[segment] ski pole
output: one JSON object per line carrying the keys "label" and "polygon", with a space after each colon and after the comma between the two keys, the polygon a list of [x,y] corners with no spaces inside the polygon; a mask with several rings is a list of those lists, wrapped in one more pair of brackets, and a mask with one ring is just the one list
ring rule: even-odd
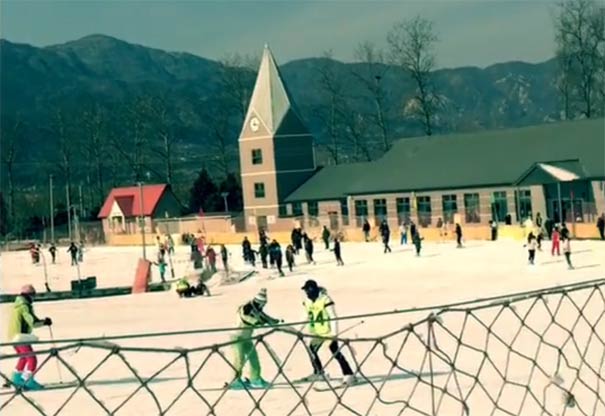
{"label": "ski pole", "polygon": [[336,337],[340,337],[343,334],[365,323],[365,321],[364,320],[360,320],[360,321],[340,331],[336,336]]}
{"label": "ski pole", "polygon": [[[56,364],[60,383],[62,384],[63,382],[62,371],[61,373],[60,365],[58,357],[58,351],[57,353],[56,360]],[[54,349],[56,350],[56,344],[54,338],[53,332],[51,326],[48,326],[50,336],[53,348]]]}

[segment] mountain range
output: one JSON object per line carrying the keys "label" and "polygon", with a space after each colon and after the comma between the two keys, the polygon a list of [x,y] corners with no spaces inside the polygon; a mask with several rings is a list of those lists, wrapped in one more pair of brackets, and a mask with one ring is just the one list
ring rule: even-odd
{"label": "mountain range", "polygon": [[[45,174],[61,159],[46,128],[57,109],[74,114],[87,103],[101,103],[114,112],[120,112],[120,104],[136,96],[147,95],[162,95],[176,111],[170,111],[173,125],[188,124],[180,132],[188,155],[196,155],[200,164],[211,158],[208,152],[212,129],[202,123],[186,123],[187,114],[200,110],[195,106],[199,104],[211,119],[223,112],[226,101],[221,99],[225,92],[224,78],[225,64],[186,53],[169,52],[133,44],[104,35],[92,35],[63,44],[40,47],[0,40],[0,105],[5,129],[16,116],[30,127],[21,144],[29,151],[20,153],[21,162],[20,179],[25,185],[35,185],[27,179],[31,172],[45,165]],[[437,120],[436,133],[513,127],[559,120],[559,102],[555,85],[557,67],[555,59],[536,64],[517,62],[498,63],[485,68],[467,67],[436,70],[433,79],[442,104]],[[327,126],[320,115],[330,104],[318,71],[327,69],[340,86],[341,91],[354,103],[350,106],[362,115],[375,112],[374,104],[363,85],[352,74],[367,71],[367,63],[346,63],[327,58],[309,58],[283,63],[280,70],[287,86],[303,117],[316,138],[319,146],[330,141]],[[422,135],[421,124],[407,116],[406,109],[414,93],[414,83],[401,69],[380,63],[380,79],[390,136],[394,139]],[[228,121],[226,143],[234,155],[242,116],[241,110]],[[239,68],[244,92],[250,95],[254,81],[254,69]],[[191,170],[199,170],[186,162],[183,154],[180,160]],[[124,174],[118,181],[126,182],[131,176]],[[183,182],[191,183],[191,174]]]}

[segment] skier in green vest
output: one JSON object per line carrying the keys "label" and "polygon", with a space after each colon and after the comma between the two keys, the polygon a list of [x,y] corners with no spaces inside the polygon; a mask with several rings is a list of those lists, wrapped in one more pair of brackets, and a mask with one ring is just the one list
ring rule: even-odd
{"label": "skier in green vest", "polygon": [[[267,303],[267,292],[264,287],[251,301],[243,305],[238,308],[238,325],[240,329],[233,338],[235,358],[233,365],[235,369],[235,380],[228,386],[233,389],[258,389],[269,388],[270,384],[261,377],[261,368],[254,342],[253,335],[254,329],[265,325],[276,325],[283,321],[268,316],[263,310]],[[248,361],[250,365],[250,379],[246,380],[242,378],[243,368]]]}

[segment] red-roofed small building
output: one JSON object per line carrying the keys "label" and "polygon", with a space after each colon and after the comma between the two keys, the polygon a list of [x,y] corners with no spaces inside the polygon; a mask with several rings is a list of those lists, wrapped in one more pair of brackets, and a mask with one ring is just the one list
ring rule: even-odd
{"label": "red-roofed small building", "polygon": [[102,220],[104,233],[106,237],[112,234],[137,234],[140,230],[137,224],[137,219],[142,215],[145,219],[145,231],[151,233],[155,232],[153,222],[153,218],[167,218],[178,217],[181,213],[181,206],[170,187],[164,183],[155,185],[143,185],[141,190],[138,186],[115,188],[111,190],[99,212],[98,218]]}

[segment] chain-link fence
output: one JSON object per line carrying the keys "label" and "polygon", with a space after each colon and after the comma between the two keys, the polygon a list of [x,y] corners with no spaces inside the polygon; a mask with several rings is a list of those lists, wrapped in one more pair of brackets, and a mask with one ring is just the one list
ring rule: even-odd
{"label": "chain-link fence", "polygon": [[[54,348],[49,342],[36,344],[41,361],[37,374],[49,380],[53,374],[57,381],[42,391],[27,391],[7,387],[0,393],[0,413],[31,415],[87,414],[132,415],[235,415],[605,415],[603,392],[605,385],[605,321],[605,279],[508,296],[426,308],[353,316],[341,319],[342,330],[337,348],[353,367],[356,380],[344,383],[334,358],[325,359],[326,373],[312,381],[300,379],[311,371],[309,344],[315,340],[293,329],[300,323],[259,330],[253,339],[269,388],[233,390],[223,385],[233,378],[235,370],[230,351],[242,340],[233,337],[232,330],[217,329],[78,340],[63,340]],[[159,346],[151,340],[164,339],[179,340],[195,336],[198,346],[184,348]],[[0,358],[1,376],[7,383],[10,378],[9,363],[18,358],[18,354],[3,354]],[[326,344],[321,352],[327,357],[331,355]]]}

